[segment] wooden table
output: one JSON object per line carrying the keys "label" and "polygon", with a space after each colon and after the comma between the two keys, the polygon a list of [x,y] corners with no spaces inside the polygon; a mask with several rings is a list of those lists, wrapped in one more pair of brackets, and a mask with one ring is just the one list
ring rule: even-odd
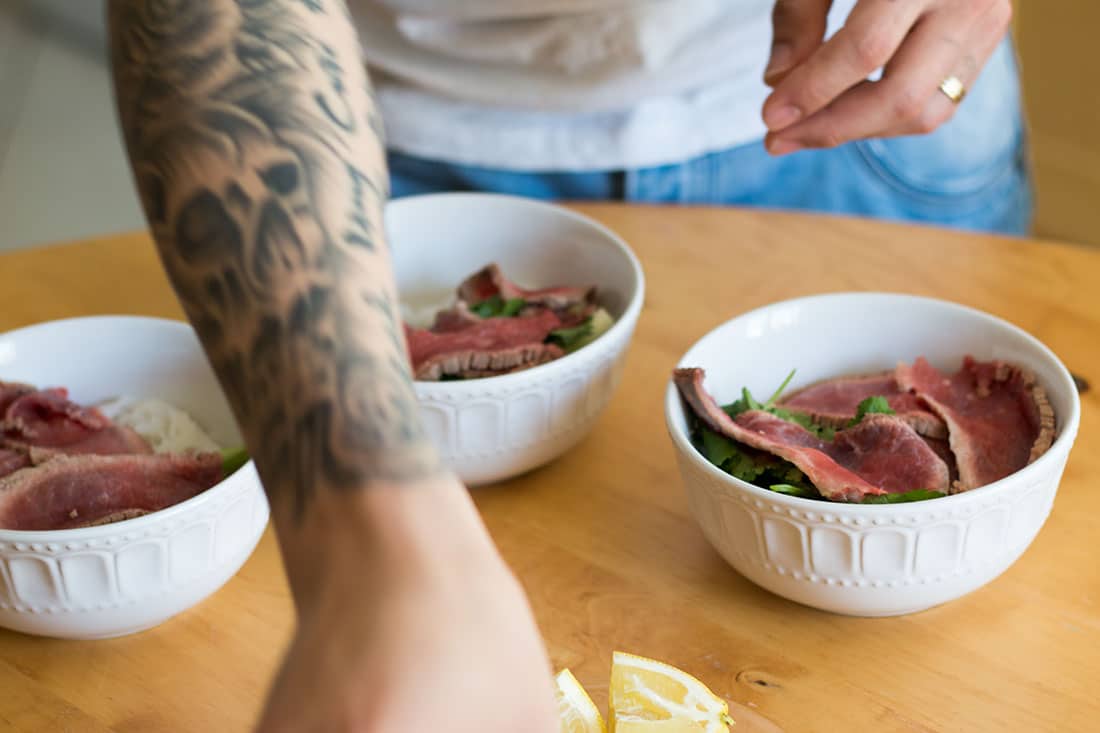
{"label": "wooden table", "polygon": [[[662,399],[669,369],[695,338],[730,316],[778,299],[825,291],[887,289],[950,298],[1009,319],[1043,340],[1076,372],[1100,387],[1100,250],[851,220],[729,210],[638,208],[604,205],[578,207],[614,228],[634,246],[648,274],[649,292],[623,383],[595,431],[572,453],[527,477],[475,493],[492,533],[529,592],[555,665],[571,667],[603,708],[612,649],[622,649],[666,660],[698,676],[716,692],[791,731],[855,731],[1098,730],[1100,723],[1100,565],[1096,559],[1100,488],[1100,390],[1085,394],[1081,429],[1050,519],[1026,555],[1002,577],[962,600],[907,618],[859,619],[831,615],[788,602],[754,586],[725,564],[691,520],[663,424]],[[292,610],[275,543],[270,531],[238,576],[202,605],[152,630],[128,638],[91,642],[57,641],[0,631],[0,729],[23,731],[247,731],[292,625]],[[137,234],[0,256],[0,330],[56,318],[99,313],[131,313],[181,317],[146,236]]]}

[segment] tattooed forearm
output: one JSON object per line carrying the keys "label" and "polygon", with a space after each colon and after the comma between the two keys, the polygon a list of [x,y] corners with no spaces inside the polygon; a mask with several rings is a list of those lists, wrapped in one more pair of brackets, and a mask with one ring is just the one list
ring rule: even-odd
{"label": "tattooed forearm", "polygon": [[379,123],[349,20],[341,0],[111,0],[110,26],[120,119],[146,213],[166,269],[228,395],[276,509],[303,516],[318,491],[360,488],[376,480],[401,481],[437,471],[435,455],[421,428],[411,382],[382,225],[382,210],[388,191]]}

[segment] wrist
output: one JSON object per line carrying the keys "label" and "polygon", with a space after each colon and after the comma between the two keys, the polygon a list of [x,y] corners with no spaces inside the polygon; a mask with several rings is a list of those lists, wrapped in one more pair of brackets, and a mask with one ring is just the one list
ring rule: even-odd
{"label": "wrist", "polygon": [[276,524],[290,586],[300,618],[324,613],[351,603],[353,597],[367,601],[401,585],[433,583],[488,563],[499,563],[499,559],[465,487],[453,474],[443,473],[431,477],[399,483],[376,483],[352,492],[329,492],[315,502],[302,522],[276,514]]}

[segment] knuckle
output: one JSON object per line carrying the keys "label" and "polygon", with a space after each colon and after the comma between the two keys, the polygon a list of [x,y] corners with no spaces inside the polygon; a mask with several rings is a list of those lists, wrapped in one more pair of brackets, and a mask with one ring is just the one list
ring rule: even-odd
{"label": "knuckle", "polygon": [[926,97],[921,91],[911,86],[899,88],[893,97],[892,104],[893,113],[896,119],[907,121],[917,119],[921,117],[926,105]]}
{"label": "knuckle", "polygon": [[855,38],[852,42],[852,55],[855,62],[859,67],[861,71],[868,73],[875,70],[889,60],[893,46],[892,40],[889,34],[880,28],[873,28]]}

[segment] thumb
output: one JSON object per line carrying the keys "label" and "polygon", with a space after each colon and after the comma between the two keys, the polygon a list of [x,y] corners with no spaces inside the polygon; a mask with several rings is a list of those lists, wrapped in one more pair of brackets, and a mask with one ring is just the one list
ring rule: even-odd
{"label": "thumb", "polygon": [[820,46],[825,34],[828,12],[833,0],[777,0],[772,13],[773,29],[773,39],[770,59],[764,74],[765,83],[773,87],[781,81],[789,71],[807,58]]}

